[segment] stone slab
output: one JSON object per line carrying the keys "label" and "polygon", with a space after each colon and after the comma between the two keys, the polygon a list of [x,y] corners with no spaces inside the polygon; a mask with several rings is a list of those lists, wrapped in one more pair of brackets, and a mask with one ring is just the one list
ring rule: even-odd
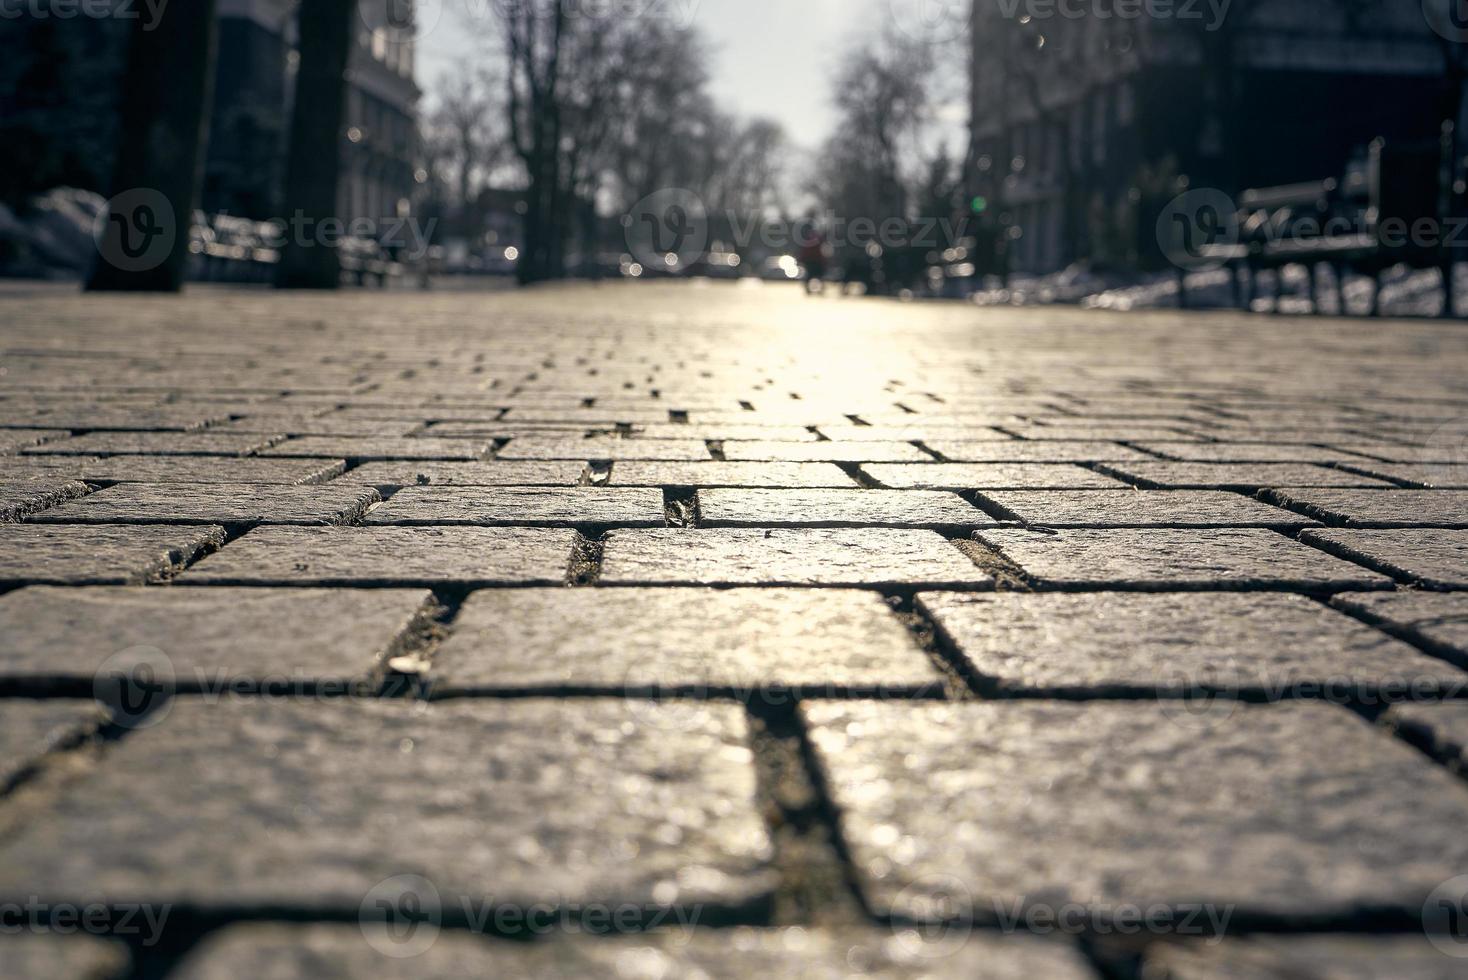
{"label": "stone slab", "polygon": [[417,948],[418,937],[400,939],[400,947],[373,926],[374,945],[356,925],[241,925],[211,935],[176,968],[175,980],[237,980],[243,976],[265,980],[349,980],[366,976],[384,980],[435,980],[466,977],[492,977],[498,980],[568,980],[581,977],[613,977],[639,980],[762,976],[776,980],[904,980],[919,975],[930,980],[1091,980],[1095,975],[1075,947],[1061,941],[974,931],[936,943],[915,930],[734,927],[700,929],[670,928],[626,936],[559,936],[532,943],[497,940],[465,933],[439,932],[422,954],[410,957],[391,954]]}
{"label": "stone slab", "polygon": [[92,491],[90,487],[81,482],[49,479],[17,482],[0,481],[0,522],[13,522],[35,513],[85,495]]}
{"label": "stone slab", "polygon": [[1346,709],[1319,703],[1245,705],[1202,738],[1193,725],[1175,723],[1163,704],[1013,701],[1005,703],[824,703],[803,708],[864,896],[876,914],[912,914],[937,897],[956,890],[990,912],[1020,903],[1073,902],[1101,911],[1123,903],[1138,905],[1200,903],[1286,919],[1359,914],[1367,908],[1417,917],[1429,892],[1468,866],[1468,844],[1458,830],[1468,815],[1468,787],[1412,749],[1378,731]]}
{"label": "stone slab", "polygon": [[655,584],[720,585],[961,585],[987,589],[993,580],[937,533],[923,530],[743,529],[696,530],[656,529],[612,532],[606,535],[601,582],[610,585]]}
{"label": "stone slab", "polygon": [[323,485],[299,486],[256,484],[166,484],[127,483],[105,488],[85,497],[30,516],[29,522],[67,524],[216,524],[225,525],[282,524],[309,525],[353,523],[361,519],[368,507],[382,499],[374,488],[349,485],[339,481]]}
{"label": "stone slab", "polygon": [[645,439],[542,437],[527,436],[513,440],[496,454],[499,460],[587,460],[705,461],[712,458],[704,441],[692,439]]}
{"label": "stone slab", "polygon": [[421,590],[354,590],[242,588],[197,589],[117,587],[75,588],[31,587],[0,596],[0,681],[90,695],[94,680],[118,655],[137,654],[139,663],[149,663],[162,682],[179,691],[217,691],[236,680],[289,684],[295,681],[343,684],[373,679],[430,609],[431,594]]}
{"label": "stone slab", "polygon": [[65,440],[70,436],[70,432],[65,430],[17,429],[0,430],[0,455],[15,453],[23,449],[51,440]]}
{"label": "stone slab", "polygon": [[445,462],[426,461],[418,463],[404,462],[370,462],[351,470],[351,482],[384,488],[422,486],[576,486],[581,483],[586,468],[584,463],[573,461],[516,462],[502,461],[480,462]]}
{"label": "stone slab", "polygon": [[1411,646],[1303,596],[1279,593],[1055,594],[997,594],[921,593],[917,599],[946,639],[987,687],[996,692],[1041,692],[1056,695],[1163,697],[1204,696],[1205,692],[1243,693],[1270,698],[1319,697],[1340,702],[1363,693],[1401,698],[1468,692],[1468,673],[1416,651]]}
{"label": "stone slab", "polygon": [[180,585],[309,585],[339,587],[434,586],[479,587],[498,585],[559,585],[565,582],[576,532],[568,529],[488,528],[461,527],[447,528],[311,528],[263,527],[254,530],[188,570],[178,581]]}
{"label": "stone slab", "polygon": [[942,677],[880,596],[866,591],[830,589],[631,589],[539,589],[477,592],[468,598],[455,620],[452,632],[435,653],[430,679],[436,695],[494,691],[539,690],[708,694],[711,690],[746,693],[767,689],[798,690],[813,696],[854,691],[893,692],[936,688]]}
{"label": "stone slab", "polygon": [[1275,463],[1308,464],[1361,462],[1361,457],[1341,450],[1302,444],[1245,442],[1213,443],[1163,441],[1138,443],[1138,448],[1156,455],[1181,461],[1224,463]]}
{"label": "stone slab", "polygon": [[1239,494],[1220,491],[1159,490],[1124,490],[985,491],[981,496],[1017,521],[1050,528],[1167,528],[1250,527],[1296,528],[1312,524],[1313,520]]}
{"label": "stone slab", "polygon": [[[91,701],[71,700],[34,700],[15,698],[0,699],[0,791],[4,791],[42,755],[96,731],[105,720],[99,708]],[[0,943],[0,949],[13,939],[13,935],[6,935],[6,943]],[[5,960],[0,953],[0,964]]]}
{"label": "stone slab", "polygon": [[1269,497],[1279,503],[1327,523],[1357,527],[1423,527],[1468,528],[1468,491],[1391,489],[1384,490],[1314,489],[1280,488],[1269,492]]}
{"label": "stone slab", "polygon": [[724,446],[724,458],[731,461],[832,462],[862,463],[867,462],[918,462],[931,461],[932,457],[912,444],[904,442],[805,442],[750,441],[746,442],[732,442]]}
{"label": "stone slab", "polygon": [[483,459],[490,450],[488,440],[412,438],[358,438],[319,436],[305,436],[287,440],[266,450],[262,455],[268,457],[328,457],[345,459],[350,463],[390,460],[427,460],[470,461]]}
{"label": "stone slab", "polygon": [[1307,463],[1200,463],[1178,462],[1135,462],[1105,465],[1108,471],[1146,487],[1162,489],[1193,490],[1219,489],[1251,492],[1270,487],[1350,487],[1383,488],[1391,486],[1388,482],[1330,467]]}
{"label": "stone slab", "polygon": [[905,490],[848,489],[699,489],[697,496],[700,527],[772,527],[777,526],[941,528],[962,528],[994,525],[994,519],[953,492]]}
{"label": "stone slab", "polygon": [[1232,589],[1330,591],[1389,588],[1388,578],[1270,531],[1259,529],[1201,529],[1071,530],[1050,534],[1027,530],[983,530],[978,537],[1018,565],[1041,587],[1055,589],[1083,589],[1112,588],[1154,590],[1183,589],[1228,590]]}
{"label": "stone slab", "polygon": [[405,487],[367,516],[367,525],[606,526],[662,527],[665,523],[662,493],[656,489],[587,487],[559,488],[533,487],[426,487]]}
{"label": "stone slab", "polygon": [[838,467],[829,463],[734,462],[709,461],[705,462],[674,462],[626,461],[613,464],[609,483],[613,486],[798,488],[848,488],[854,485],[853,479]]}
{"label": "stone slab", "polygon": [[1007,442],[985,441],[964,442],[938,439],[925,444],[951,462],[984,463],[1023,463],[1048,464],[1140,460],[1153,458],[1141,452],[1114,442],[1098,441],[1028,441],[1012,440]]}
{"label": "stone slab", "polygon": [[291,437],[319,436],[324,437],[395,438],[407,436],[423,427],[422,423],[412,420],[379,420],[332,416],[290,417],[271,414],[259,417],[247,417],[213,427],[218,431],[232,432],[281,433]]}
{"label": "stone slab", "polygon": [[706,424],[692,423],[675,424],[666,422],[661,424],[640,424],[631,426],[631,436],[637,439],[691,439],[707,441],[776,441],[809,442],[817,441],[816,434],[804,426],[721,423]]}
{"label": "stone slab", "polygon": [[1459,980],[1464,975],[1462,958],[1444,951],[1458,949],[1468,956],[1468,941],[1443,936],[1444,948],[1435,947],[1424,934],[1391,935],[1302,934],[1276,937],[1228,938],[1219,943],[1201,941],[1184,944],[1154,944],[1145,957],[1142,975],[1181,980],[1283,980],[1290,977],[1347,980]]}
{"label": "stone slab", "polygon": [[1434,704],[1393,705],[1384,717],[1385,723],[1404,733],[1429,749],[1435,757],[1442,759],[1460,771],[1468,768],[1468,702],[1457,701]]}
{"label": "stone slab", "polygon": [[1305,531],[1302,540],[1386,574],[1437,589],[1468,589],[1468,531],[1432,529],[1367,530],[1330,530]]}
{"label": "stone slab", "polygon": [[[284,438],[283,434],[228,433],[206,430],[183,432],[129,432],[125,431],[95,432],[34,446],[24,450],[25,454],[40,455],[109,456],[115,455],[244,456],[263,450]],[[303,455],[333,457],[340,455],[333,453],[312,453]]]}
{"label": "stone slab", "polygon": [[64,935],[49,933],[10,935],[0,945],[0,975],[18,980],[42,980],[115,980],[129,970],[129,957],[123,944],[84,934]]}
{"label": "stone slab", "polygon": [[1403,481],[1435,489],[1463,490],[1468,489],[1468,464],[1378,463],[1364,460],[1353,466],[1388,479]]}
{"label": "stone slab", "polygon": [[1429,648],[1436,654],[1468,667],[1468,594],[1401,591],[1389,593],[1343,594],[1333,598],[1333,604],[1365,618]]}
{"label": "stone slab", "polygon": [[1016,489],[1117,489],[1127,486],[1121,481],[1074,464],[990,463],[934,463],[930,464],[874,464],[863,466],[863,471],[883,485],[895,489],[942,489],[955,490]]}
{"label": "stone slab", "polygon": [[25,525],[0,526],[0,585],[56,584],[71,585],[112,584],[143,584],[172,575],[200,553],[223,544],[225,529],[213,526]]}
{"label": "stone slab", "polygon": [[356,912],[384,880],[409,873],[429,879],[443,896],[472,897],[495,908],[595,903],[755,909],[770,900],[772,847],[756,799],[756,780],[743,709],[732,705],[660,705],[656,710],[681,723],[675,740],[654,725],[630,726],[619,704],[530,700],[421,704],[353,699],[221,701],[190,699],[174,703],[165,723],[136,731],[109,749],[106,763],[60,791],[43,821],[29,821],[0,843],[0,894],[32,894],[39,887],[72,901],[187,903],[214,909],[249,907]]}
{"label": "stone slab", "polygon": [[60,456],[20,456],[0,458],[0,481],[51,477],[80,480],[99,484],[128,483],[215,483],[305,485],[322,483],[343,474],[345,462],[339,459],[266,459],[251,457],[138,456],[95,458]]}

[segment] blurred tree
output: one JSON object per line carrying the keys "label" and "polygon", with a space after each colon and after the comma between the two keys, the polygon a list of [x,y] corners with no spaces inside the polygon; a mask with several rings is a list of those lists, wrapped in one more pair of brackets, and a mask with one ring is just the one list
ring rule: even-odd
{"label": "blurred tree", "polygon": [[506,160],[508,146],[495,130],[494,119],[499,106],[494,93],[501,83],[487,70],[465,60],[458,63],[452,71],[441,74],[435,87],[436,106],[425,127],[425,135],[434,164],[433,175],[452,184],[453,191],[450,203],[455,216],[450,228],[462,235],[471,235],[474,230],[466,225],[467,207],[473,203],[478,187],[494,169]]}
{"label": "blurred tree", "polygon": [[126,73],[122,81],[118,147],[109,191],[112,195],[99,246],[100,257],[86,288],[96,291],[180,291],[185,277],[192,216],[200,184],[212,92],[217,33],[214,0],[197,0],[176,6],[155,23],[141,16],[133,20]]}
{"label": "blurred tree", "polygon": [[357,0],[308,0],[299,6],[299,59],[292,113],[284,195],[285,212],[294,227],[298,214],[313,232],[306,240],[294,233],[289,236],[277,274],[276,285],[281,288],[336,289],[340,284],[340,263],[336,248],[325,245],[315,230],[337,213],[346,94],[346,75],[352,46]]}

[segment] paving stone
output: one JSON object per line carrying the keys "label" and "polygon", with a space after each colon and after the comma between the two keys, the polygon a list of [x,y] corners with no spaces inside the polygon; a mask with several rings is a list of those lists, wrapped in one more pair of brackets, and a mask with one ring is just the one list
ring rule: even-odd
{"label": "paving stone", "polygon": [[1204,691],[1261,692],[1270,698],[1313,697],[1341,700],[1365,692],[1418,697],[1468,690],[1468,674],[1300,595],[1203,593],[1147,594],[1001,594],[920,593],[918,601],[974,672],[995,690],[1097,695],[1174,696]]}
{"label": "paving stone", "polygon": [[1305,463],[1228,463],[1134,462],[1105,465],[1109,472],[1144,485],[1164,489],[1221,489],[1253,492],[1263,487],[1361,487],[1382,488],[1392,486],[1385,481],[1329,467]]}
{"label": "paving stone", "polygon": [[307,436],[288,440],[261,453],[268,457],[340,457],[352,463],[387,460],[456,460],[469,461],[483,459],[490,449],[488,440],[411,438],[359,438],[316,436]]}
{"label": "paving stone", "polygon": [[988,463],[1034,463],[1045,464],[1140,460],[1153,458],[1134,449],[1111,442],[1083,441],[1048,441],[964,442],[945,440],[932,440],[925,444],[948,460],[955,462]]}
{"label": "paving stone", "polygon": [[575,486],[580,483],[586,468],[584,463],[572,461],[512,462],[493,461],[489,462],[433,462],[413,463],[381,462],[367,463],[353,469],[350,476],[353,482],[380,487],[445,486]]}
{"label": "paving stone", "polygon": [[769,527],[778,526],[954,528],[995,525],[992,518],[956,494],[936,491],[871,490],[854,488],[805,490],[769,489],[704,489],[698,490],[699,524],[705,527]]}
{"label": "paving stone", "polygon": [[1257,589],[1327,591],[1388,588],[1389,579],[1265,529],[1117,530],[1072,530],[1049,534],[1025,530],[983,530],[978,537],[1022,568],[1036,583],[1045,588],[1074,589],[1116,588],[1152,590],[1179,589]]}
{"label": "paving stone", "polygon": [[583,407],[535,408],[527,406],[513,406],[503,415],[506,422],[524,423],[528,422],[581,423],[594,426],[600,424],[646,424],[667,423],[669,419],[668,409],[660,407],[630,408],[626,407],[609,408],[598,405],[590,408]]}
{"label": "paving stone", "polygon": [[213,483],[301,485],[323,483],[345,472],[345,462],[339,459],[277,459],[173,456],[117,456],[105,458],[18,456],[0,458],[0,480],[46,477],[83,480],[93,483]]}
{"label": "paving stone", "polygon": [[383,879],[412,872],[430,880],[443,895],[473,897],[493,907],[601,903],[758,908],[769,900],[771,845],[756,800],[755,773],[741,706],[664,704],[656,708],[680,726],[677,739],[655,725],[631,726],[618,703],[529,700],[456,703],[427,707],[403,701],[175,701],[164,723],[134,732],[108,751],[107,763],[60,791],[44,821],[29,821],[0,843],[0,894],[29,894],[42,882],[50,892],[83,901],[150,900],[202,906],[356,910]]}
{"label": "paving stone", "polygon": [[7,410],[7,406],[0,405],[0,415],[8,426],[12,424],[62,430],[105,431],[111,430],[132,431],[191,431],[228,420],[228,414],[216,410],[205,410],[198,406],[169,407],[152,407],[140,405],[113,405],[104,403],[88,405],[67,404],[46,406],[34,405],[22,412]]}
{"label": "paving stone", "polygon": [[1468,589],[1468,531],[1431,529],[1371,530],[1327,530],[1304,531],[1302,540],[1386,574],[1418,583],[1430,588],[1453,589]]}
{"label": "paving stone", "polygon": [[1271,499],[1323,521],[1357,527],[1439,527],[1468,528],[1468,491],[1391,489],[1385,490],[1303,489],[1290,487],[1273,490],[1268,493]]}
{"label": "paving stone", "polygon": [[607,584],[774,585],[877,585],[882,584],[991,586],[993,580],[936,532],[915,530],[747,529],[696,530],[657,529],[610,532],[605,539],[601,582]]}
{"label": "paving stone", "polygon": [[[1221,942],[1198,941],[1186,944],[1156,944],[1147,951],[1142,976],[1175,980],[1283,980],[1309,977],[1324,980],[1457,980],[1463,975],[1462,960],[1447,955],[1421,934],[1394,935],[1306,934],[1276,937],[1228,938]],[[1444,937],[1448,948],[1464,949],[1463,941]]]}
{"label": "paving stone", "polygon": [[1005,909],[1017,902],[1075,902],[1100,912],[1125,902],[1142,906],[1204,902],[1249,913],[1291,917],[1346,915],[1370,908],[1416,917],[1432,888],[1468,867],[1468,846],[1458,829],[1468,816],[1468,786],[1342,707],[1309,702],[1242,706],[1203,738],[1192,724],[1175,723],[1165,705],[1137,702],[1071,703],[1018,701],[1003,703],[825,703],[804,706],[813,744],[829,785],[863,894],[876,914],[913,914],[935,895],[963,889],[980,909]]}
{"label": "paving stone", "polygon": [[323,485],[295,486],[256,484],[167,484],[125,483],[102,489],[85,497],[29,516],[28,521],[38,523],[87,524],[340,524],[357,522],[380,497],[375,489],[335,482]]}
{"label": "paving stone", "polygon": [[[74,740],[82,738],[96,731],[105,719],[98,707],[91,701],[55,700],[37,700],[6,698],[0,700],[0,791],[4,791],[41,756]],[[0,950],[15,937],[11,933],[0,946]],[[0,952],[0,964],[4,964],[4,955]]]}
{"label": "paving stone", "polygon": [[293,437],[315,436],[328,437],[393,438],[407,436],[422,427],[422,423],[410,420],[379,420],[333,417],[290,417],[268,415],[257,418],[247,417],[216,426],[214,430],[229,432],[280,433]]}
{"label": "paving stone", "polygon": [[0,455],[10,454],[49,440],[67,439],[71,434],[66,430],[10,429],[0,430]]}
{"label": "paving stone", "polygon": [[1183,461],[1222,463],[1279,463],[1308,464],[1361,462],[1361,457],[1340,450],[1300,444],[1275,444],[1246,442],[1216,443],[1161,441],[1138,443],[1138,448],[1154,454]]}
{"label": "paving stone", "polygon": [[813,442],[817,440],[816,434],[804,426],[771,426],[752,424],[664,424],[633,425],[631,434],[634,439],[686,439],[724,441],[756,441],[763,440],[801,442]]}
{"label": "paving stone", "polygon": [[819,432],[828,439],[839,442],[850,441],[870,442],[874,441],[903,442],[937,440],[960,441],[1013,441],[1013,437],[991,426],[958,426],[938,421],[926,421],[909,425],[819,426]]}
{"label": "paving stone", "polygon": [[613,464],[609,483],[614,486],[702,487],[847,488],[854,486],[853,479],[838,467],[830,463],[726,462],[657,462],[627,461]]}
{"label": "paving stone", "polygon": [[564,488],[526,487],[427,487],[405,487],[367,517],[367,525],[440,525],[463,524],[486,526],[610,525],[648,527],[665,526],[663,495],[656,489],[584,487]]}
{"label": "paving stone", "polygon": [[1395,463],[1454,464],[1462,463],[1462,450],[1449,445],[1425,446],[1420,439],[1376,443],[1332,441],[1333,448],[1358,456]]}
{"label": "paving stone", "polygon": [[1394,704],[1383,718],[1384,723],[1406,735],[1425,747],[1436,757],[1443,760],[1460,771],[1468,767],[1468,702],[1457,701],[1432,704]]}
{"label": "paving stone", "polygon": [[1468,595],[1462,594],[1402,591],[1389,593],[1345,594],[1333,597],[1333,604],[1380,624],[1400,635],[1405,635],[1455,662],[1468,666]]}
{"label": "paving stone", "polygon": [[265,527],[256,529],[190,568],[178,581],[182,585],[309,585],[347,587],[422,586],[560,585],[566,577],[576,532],[567,529],[491,528],[456,527],[452,528],[311,528]]}
{"label": "paving stone", "polygon": [[812,697],[854,691],[896,692],[938,688],[942,678],[880,596],[866,591],[827,589],[542,589],[478,592],[469,597],[455,620],[452,634],[436,651],[431,677],[436,694],[449,695],[470,691],[565,690],[684,692],[786,690],[797,689]]}
{"label": "paving stone", "polygon": [[1123,424],[1079,424],[1081,420],[1075,420],[1062,425],[1006,425],[1005,429],[1028,440],[1102,441],[1113,440],[1139,441],[1144,440],[1183,440],[1199,438],[1191,428],[1180,426],[1158,426],[1135,422]]}
{"label": "paving stone", "polygon": [[357,925],[242,925],[212,934],[175,969],[176,980],[234,980],[246,976],[263,980],[345,980],[368,976],[385,980],[445,980],[462,977],[494,977],[498,980],[565,980],[582,977],[652,978],[761,976],[779,980],[900,980],[918,975],[931,980],[1087,980],[1095,975],[1075,948],[1059,941],[976,931],[953,942],[936,943],[914,930],[787,928],[664,929],[633,935],[562,937],[527,944],[452,932],[440,932],[426,952],[410,958],[385,955],[380,947],[393,941],[374,933],[375,947]]}
{"label": "paving stone", "polygon": [[591,429],[586,425],[523,424],[517,425],[500,422],[479,420],[481,421],[456,421],[436,422],[430,425],[421,433],[421,437],[463,439],[474,438],[485,440],[505,440],[538,436],[565,438],[585,436]]}
{"label": "paving stone", "polygon": [[[283,439],[283,434],[228,433],[205,430],[184,432],[95,432],[30,447],[23,451],[28,454],[47,455],[102,456],[122,455],[243,456],[260,451]],[[300,455],[332,457],[342,454],[319,452]]]}
{"label": "paving stone", "polygon": [[862,467],[863,471],[883,485],[895,489],[947,489],[951,490],[1020,489],[1115,489],[1127,486],[1121,481],[1074,464],[997,463],[993,464],[969,463],[925,464],[871,464]]}
{"label": "paving stone", "polygon": [[[1351,464],[1356,468],[1390,479],[1405,481],[1436,489],[1461,490],[1468,489],[1468,464],[1380,463],[1364,460],[1357,464]],[[1290,485],[1302,485],[1296,481]]]}
{"label": "paving stone", "polygon": [[1124,490],[1034,491],[984,491],[982,498],[1025,523],[1054,528],[1115,527],[1271,527],[1278,528],[1301,527],[1315,522],[1310,519],[1241,495],[1224,491]]}
{"label": "paving stone", "polygon": [[513,440],[497,452],[497,458],[507,460],[631,460],[702,461],[711,459],[707,445],[699,440],[540,437],[526,437]]}
{"label": "paving stone", "polygon": [[270,683],[331,682],[343,691],[351,683],[373,679],[386,659],[395,654],[417,620],[427,613],[432,594],[421,590],[205,589],[115,587],[77,588],[31,587],[0,596],[0,680],[32,689],[58,688],[67,693],[92,694],[93,680],[115,654],[146,650],[146,660],[174,690],[218,692],[235,679]]}
{"label": "paving stone", "polygon": [[931,461],[932,457],[911,444],[902,442],[824,442],[802,443],[768,441],[730,442],[724,446],[724,458],[734,461],[844,462],[914,462]]}
{"label": "paving stone", "polygon": [[141,584],[171,575],[203,551],[222,545],[225,531],[221,527],[64,525],[48,526],[24,524],[0,526],[0,585],[53,584]]}
{"label": "paving stone", "polygon": [[92,490],[86,484],[73,481],[52,480],[34,481],[20,482],[0,482],[0,522],[14,522],[25,516],[85,495]]}
{"label": "paving stone", "polygon": [[45,978],[49,980],[110,980],[125,975],[129,962],[125,947],[119,943],[85,934],[22,933],[17,935],[7,935],[0,947],[0,975],[21,980]]}

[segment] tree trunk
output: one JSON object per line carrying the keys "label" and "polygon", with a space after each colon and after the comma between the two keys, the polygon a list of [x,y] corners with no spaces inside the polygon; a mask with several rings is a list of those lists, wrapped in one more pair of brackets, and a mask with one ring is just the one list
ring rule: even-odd
{"label": "tree trunk", "polygon": [[321,223],[337,215],[342,133],[346,98],[346,74],[352,43],[357,0],[310,0],[299,7],[300,58],[295,88],[285,191],[285,208],[290,227],[277,278],[278,288],[337,289],[340,283],[340,265],[334,237],[320,234]]}
{"label": "tree trunk", "polygon": [[198,193],[212,99],[217,32],[214,0],[194,0],[176,5],[149,27],[147,17],[133,21],[127,71],[123,81],[118,156],[113,170],[108,213],[99,243],[99,258],[86,288],[95,291],[180,291],[185,277],[193,210]]}

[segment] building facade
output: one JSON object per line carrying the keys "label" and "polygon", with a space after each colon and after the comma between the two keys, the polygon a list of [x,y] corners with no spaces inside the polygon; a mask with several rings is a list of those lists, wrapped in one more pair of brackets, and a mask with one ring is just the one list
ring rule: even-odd
{"label": "building facade", "polygon": [[1335,177],[1375,138],[1412,142],[1437,140],[1440,123],[1452,112],[1443,40],[1430,28],[1418,3],[1353,3],[1348,0],[1235,0],[1220,17],[1195,4],[1202,19],[1094,17],[1104,4],[1085,5],[1088,16],[1071,18],[1048,6],[1054,17],[1009,17],[994,0],[976,0],[973,11],[970,188],[1008,243],[1007,269],[1044,273],[1081,259],[1134,267],[1155,258],[1146,225],[1156,206],[1185,188],[1217,187],[1226,191]]}

